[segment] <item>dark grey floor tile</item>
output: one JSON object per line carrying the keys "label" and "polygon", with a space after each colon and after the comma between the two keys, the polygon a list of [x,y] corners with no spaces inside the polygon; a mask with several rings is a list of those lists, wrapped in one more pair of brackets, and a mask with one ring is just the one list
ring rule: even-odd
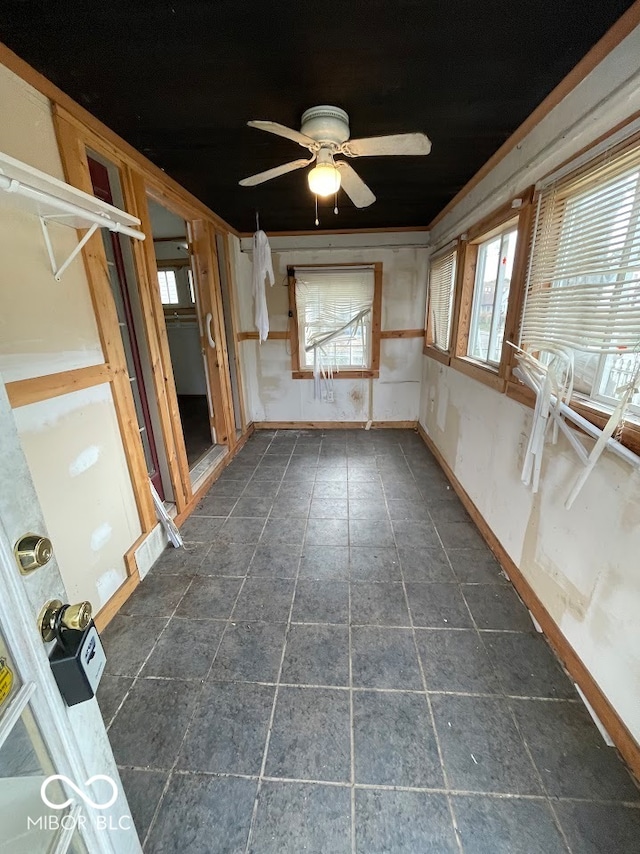
{"label": "dark grey floor tile", "polygon": [[474,523],[463,521],[452,522],[440,520],[435,523],[445,549],[468,548],[481,548],[486,544]]}
{"label": "dark grey floor tile", "polygon": [[349,524],[347,519],[309,519],[306,532],[305,541],[305,545],[340,546],[347,546],[349,543]]}
{"label": "dark grey floor tile", "polygon": [[349,559],[350,578],[354,581],[376,581],[398,582],[402,580],[397,550],[393,548],[352,546],[349,552]]}
{"label": "dark grey floor tile", "polygon": [[509,584],[508,580],[503,573],[500,566],[489,549],[485,547],[480,549],[451,549],[447,552],[457,579],[460,583]]}
{"label": "dark grey floor tile", "polygon": [[349,780],[350,772],[349,693],[345,691],[317,688],[293,688],[281,687],[279,691],[267,758],[266,775],[299,779],[344,782]]}
{"label": "dark grey floor tile", "polygon": [[543,697],[567,699],[577,699],[575,688],[564,672],[542,636],[534,632],[528,633],[483,632],[482,637],[506,694],[524,697]]}
{"label": "dark grey floor tile", "polygon": [[422,497],[416,484],[413,480],[409,481],[398,481],[383,477],[385,495],[387,499],[396,500],[422,501]]}
{"label": "dark grey floor tile", "polygon": [[309,502],[314,492],[314,484],[305,482],[287,482],[285,479],[280,486],[277,494],[276,499],[291,499]]}
{"label": "dark grey floor tile", "polygon": [[443,787],[443,779],[434,735],[425,695],[403,693],[359,692],[353,694],[355,751],[355,771],[357,783],[419,787]]}
{"label": "dark grey floor tile", "polygon": [[133,683],[133,677],[128,677],[103,674],[97,691],[96,696],[105,726],[108,726],[113,718],[125,695]]}
{"label": "dark grey floor tile", "polygon": [[351,854],[351,825],[350,794],[347,788],[331,786],[266,781],[261,788],[249,852],[253,854],[302,854]]}
{"label": "dark grey floor tile", "polygon": [[409,521],[429,521],[429,514],[425,502],[409,499],[388,499],[387,504],[391,520],[398,521],[404,520]]}
{"label": "dark grey floor tile", "polygon": [[348,488],[348,494],[349,500],[372,500],[384,505],[385,497],[383,491],[381,482],[378,477],[378,481],[362,481],[349,479]]}
{"label": "dark grey floor tile", "polygon": [[416,639],[425,675],[427,690],[466,693],[485,693],[496,694],[501,693],[501,687],[481,639],[475,630],[454,630],[450,631],[419,629],[416,633]]}
{"label": "dark grey floor tile", "polygon": [[258,544],[248,571],[249,576],[257,576],[277,578],[293,578],[297,576],[300,560],[301,546],[285,544],[267,544]]}
{"label": "dark grey floor tile", "polygon": [[380,486],[381,482],[378,470],[372,466],[353,466],[349,464],[348,469],[348,479],[350,483],[374,483]]}
{"label": "dark grey floor tile", "polygon": [[325,481],[316,481],[313,490],[313,497],[319,499],[330,499],[343,500],[347,499],[347,483],[344,481],[335,482]]}
{"label": "dark grey floor tile", "polygon": [[461,588],[478,628],[527,632],[531,630],[532,624],[528,611],[510,585],[478,584],[476,585],[462,585]]}
{"label": "dark grey floor tile", "polygon": [[283,651],[286,629],[286,623],[236,622],[228,626],[217,654],[210,676],[211,680],[261,682],[274,682],[277,678]]}
{"label": "dark grey floor tile", "polygon": [[204,686],[178,760],[177,767],[182,770],[250,775],[259,775],[261,767],[275,691],[275,687],[244,683],[228,683],[212,682]]}
{"label": "dark grey floor tile", "polygon": [[231,514],[234,517],[241,517],[264,518],[269,515],[273,503],[273,499],[265,496],[257,497],[247,497],[243,494],[237,501]]}
{"label": "dark grey floor tile", "polygon": [[140,616],[132,617],[118,612],[101,634],[101,638],[106,654],[105,674],[128,676],[132,677],[136,676],[168,621],[168,618]]}
{"label": "dark grey floor tile", "polygon": [[429,500],[428,505],[429,513],[436,524],[447,522],[464,522],[471,523],[471,519],[463,505],[459,500],[455,499],[449,500]]}
{"label": "dark grey floor tile", "polygon": [[174,773],[163,799],[145,850],[149,854],[231,854],[244,854],[248,838],[257,786],[257,781],[245,779]]}
{"label": "dark grey floor tile", "polygon": [[349,549],[345,546],[321,546],[305,545],[300,564],[300,578],[312,578],[320,580],[327,579],[335,579],[346,580],[349,576]]}
{"label": "dark grey floor tile", "polygon": [[444,795],[416,792],[381,790],[356,790],[355,823],[356,843],[357,851],[366,854],[433,854],[456,854],[458,848],[446,797]]}
{"label": "dark grey floor tile", "polygon": [[369,499],[350,499],[348,503],[349,505],[349,518],[355,520],[365,520],[369,521],[378,520],[382,520],[388,523],[389,517],[386,505],[384,501]]}
{"label": "dark grey floor tile", "polygon": [[404,581],[425,582],[452,582],[456,580],[444,550],[440,546],[429,548],[409,548],[399,545],[398,550]]}
{"label": "dark grey floor tile", "polygon": [[197,577],[182,600],[176,612],[177,616],[197,618],[218,619],[227,619],[231,613],[236,597],[244,580],[238,578],[216,577]]}
{"label": "dark grey floor tile", "polygon": [[351,595],[351,625],[382,625],[409,626],[410,622],[404,592],[403,585],[398,583],[356,583],[352,582],[350,587]]}
{"label": "dark grey floor tile", "polygon": [[309,512],[309,517],[313,519],[347,519],[349,515],[348,506],[348,502],[346,499],[326,498],[316,498],[314,497],[311,502]]}
{"label": "dark grey floor tile", "polygon": [[216,541],[222,544],[231,543],[244,543],[246,544],[257,543],[262,533],[265,523],[264,518],[246,518],[234,516],[228,518],[218,533]]}
{"label": "dark grey floor tile", "polygon": [[295,545],[302,544],[307,524],[306,518],[287,518],[283,519],[275,518],[270,518],[267,521],[260,541],[262,545],[267,543],[276,545],[283,544],[288,544]]}
{"label": "dark grey floor tile", "polygon": [[242,498],[263,498],[274,499],[280,487],[280,480],[276,479],[271,481],[261,480],[250,480],[242,494]]}
{"label": "dark grey floor tile", "polygon": [[151,569],[151,574],[156,575],[164,574],[171,575],[183,575],[188,576],[196,574],[199,566],[209,549],[209,544],[199,543],[176,549],[170,545],[164,551]]}
{"label": "dark grey floor tile", "polygon": [[290,579],[248,577],[239,595],[231,619],[240,621],[258,620],[268,622],[288,622],[294,589],[294,581]]}
{"label": "dark grey floor tile", "polygon": [[209,494],[198,504],[192,515],[194,516],[217,517],[225,517],[229,515],[233,509],[238,499],[237,496],[213,495]]}
{"label": "dark grey floor tile", "polygon": [[119,771],[124,791],[127,797],[133,820],[140,839],[144,840],[163,792],[168,776],[168,771],[146,771],[137,769],[121,768]]}
{"label": "dark grey floor tile", "polygon": [[152,676],[179,679],[204,679],[208,673],[225,626],[223,621],[177,617],[173,617],[163,632],[141,672],[142,678]]}
{"label": "dark grey floor tile", "polygon": [[433,524],[429,521],[395,520],[392,524],[398,548],[426,549],[439,548],[440,543]]}
{"label": "dark grey floor tile", "polygon": [[116,761],[119,765],[145,768],[170,769],[175,761],[192,713],[200,684],[180,680],[138,679],[131,689],[120,711],[109,730],[109,738]]}
{"label": "dark grey floor tile", "polygon": [[[452,800],[459,831],[465,854],[566,854],[567,849],[553,819],[548,803],[544,801],[512,798],[494,798],[478,796],[454,796]],[[575,854],[585,854],[584,849],[575,849]]]}
{"label": "dark grey floor tile", "polygon": [[207,497],[214,496],[232,496],[239,497],[245,488],[247,482],[241,479],[235,480],[225,477],[224,479],[220,479],[214,484],[209,492]]}
{"label": "dark grey floor tile", "polygon": [[415,626],[430,628],[472,628],[473,624],[460,589],[459,585],[451,583],[405,583],[412,619]]}
{"label": "dark grey floor tile", "polygon": [[586,798],[639,802],[640,794],[613,748],[608,747],[582,704],[563,701],[554,702],[539,700],[513,700],[512,704],[518,722],[549,794],[559,797]]}
{"label": "dark grey floor tile", "polygon": [[255,550],[255,544],[229,543],[224,545],[214,543],[198,568],[198,575],[207,576],[234,576],[241,577],[247,574],[247,571]]}
{"label": "dark grey floor tile", "polygon": [[180,532],[182,537],[186,543],[200,542],[211,543],[217,536],[225,520],[225,517],[203,516],[198,516],[192,515],[181,525]]}
{"label": "dark grey floor tile", "polygon": [[349,632],[347,626],[335,625],[293,625],[288,635],[281,679],[284,683],[336,686],[349,686]]}
{"label": "dark grey floor tile", "polygon": [[270,515],[270,519],[306,519],[309,514],[311,499],[284,494],[279,493],[273,504]]}
{"label": "dark grey floor tile", "polygon": [[508,701],[497,697],[472,697],[445,695],[432,695],[431,700],[449,786],[455,789],[477,792],[495,792],[517,794],[540,794],[541,790],[536,772],[528,756],[522,739],[513,721]]}
{"label": "dark grey floor tile", "polygon": [[332,460],[333,464],[328,464],[321,455],[320,458],[316,476],[316,481],[341,482],[347,481],[347,469],[346,464],[336,465],[334,460]]}
{"label": "dark grey floor tile", "polygon": [[164,617],[170,617],[191,583],[193,579],[181,576],[164,575],[155,575],[151,574],[136,588],[131,596],[122,606],[119,613],[125,615]]}
{"label": "dark grey floor tile", "polygon": [[415,690],[423,690],[423,686],[414,642],[412,630],[382,627],[353,627],[352,632],[352,670],[354,687]]}
{"label": "dark grey floor tile", "polygon": [[393,533],[390,522],[385,520],[351,519],[349,522],[349,530],[350,544],[356,546],[382,547],[393,548],[395,544]]}
{"label": "dark grey floor tile", "polygon": [[341,624],[347,624],[349,616],[349,586],[347,582],[331,580],[313,580],[300,577],[297,584],[292,617],[292,621],[301,622]]}
{"label": "dark grey floor tile", "polygon": [[572,851],[580,854],[633,854],[640,851],[640,810],[623,806],[565,802],[555,802],[555,809]]}
{"label": "dark grey floor tile", "polygon": [[430,476],[426,478],[416,474],[416,479],[422,495],[428,505],[449,500],[457,501],[458,497],[453,489],[444,476],[434,479]]}

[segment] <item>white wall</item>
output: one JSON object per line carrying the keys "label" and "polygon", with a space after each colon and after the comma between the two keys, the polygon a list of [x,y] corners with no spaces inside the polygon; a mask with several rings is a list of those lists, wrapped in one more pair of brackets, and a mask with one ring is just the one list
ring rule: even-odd
{"label": "white wall", "polygon": [[[473,501],[636,739],[640,740],[640,474],[612,455],[605,454],[570,511],[562,505],[581,467],[565,439],[546,449],[539,492],[535,497],[520,481],[523,451],[531,425],[531,410],[450,368],[425,358],[420,421]],[[640,27],[629,36],[434,228],[431,236],[434,247],[455,236],[615,125],[640,109]]]}
{"label": "white wall", "polygon": [[[340,379],[338,374],[334,375],[334,402],[314,400],[313,380],[293,380],[289,341],[269,340],[261,344],[254,340],[240,342],[247,416],[248,420],[284,422],[293,421],[395,421],[418,420],[423,339],[419,338],[381,340],[380,378],[374,379]],[[274,237],[271,242],[276,283],[266,289],[271,331],[285,331],[288,323],[287,265],[299,265],[383,262],[382,305],[382,330],[423,328],[424,324],[427,264],[426,233],[416,235],[394,234],[319,236],[286,240]],[[240,331],[253,331],[252,264],[251,255],[241,251],[240,242],[233,238],[232,258]]]}
{"label": "white wall", "polygon": [[[70,599],[90,599],[96,612],[126,578],[123,556],[140,534],[139,520],[109,386],[104,385],[16,409],[14,413],[21,440]],[[31,214],[16,212],[6,194],[0,194],[0,372],[5,383],[104,362],[82,258],[75,259],[58,283],[53,278],[38,219]],[[0,65],[0,114],[11,119],[0,123],[0,150],[64,181],[48,100]],[[78,244],[75,230],[51,224],[50,232],[56,255],[62,259]]]}

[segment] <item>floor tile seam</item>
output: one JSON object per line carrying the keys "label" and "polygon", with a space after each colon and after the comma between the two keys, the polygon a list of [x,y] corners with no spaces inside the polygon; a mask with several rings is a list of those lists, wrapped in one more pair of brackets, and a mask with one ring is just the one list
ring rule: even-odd
{"label": "floor tile seam", "polygon": [[[354,720],[353,683],[353,659],[352,638],[350,562],[349,565],[349,581],[347,585],[348,609],[348,621],[347,625],[348,637],[348,642],[349,718],[350,753],[350,791],[349,795],[350,807],[350,842],[352,854],[356,854],[355,807],[355,743]],[[348,531],[348,541],[350,544],[350,535]]]}
{"label": "floor tile seam", "polygon": [[[249,854],[259,805],[259,799],[267,761],[279,692],[281,676],[287,649],[292,617],[295,601],[300,570],[300,561],[294,582],[283,646],[276,678],[274,694],[268,723],[260,769],[249,827],[245,849],[245,854]],[[302,540],[304,545],[309,518],[307,515]]]}
{"label": "floor tile seam", "polygon": [[[411,626],[414,649],[424,691],[427,708],[433,732],[442,776],[446,790],[450,789],[447,771],[445,766],[442,748],[430,697],[427,692],[428,686],[418,646],[413,617],[405,582],[404,572],[400,561],[400,572],[405,600]],[[452,801],[447,792],[446,797],[449,814],[456,842],[459,852],[463,854],[462,842]],[[398,546],[395,529],[391,525],[394,542],[397,550]],[[385,505],[388,500],[385,492]]]}
{"label": "floor tile seam", "polygon": [[[206,675],[203,679],[199,690],[194,694],[192,711],[179,746],[176,752],[175,758],[169,771],[168,777],[147,830],[145,837],[142,844],[144,848],[154,827],[163,801],[171,780],[176,768],[178,761],[197,711],[200,700],[207,684],[221,646],[227,630],[231,622],[230,616],[225,622],[225,626],[222,631],[212,660]],[[246,579],[243,579],[235,598],[231,613],[232,613],[235,606],[244,586]]]}

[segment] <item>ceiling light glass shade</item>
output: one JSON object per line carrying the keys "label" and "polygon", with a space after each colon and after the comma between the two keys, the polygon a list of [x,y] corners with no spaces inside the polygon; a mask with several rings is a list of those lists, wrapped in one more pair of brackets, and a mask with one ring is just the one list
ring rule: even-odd
{"label": "ceiling light glass shade", "polygon": [[316,195],[322,197],[333,195],[339,190],[341,182],[341,175],[338,169],[334,166],[330,164],[319,164],[309,171],[308,176],[308,181],[311,191]]}

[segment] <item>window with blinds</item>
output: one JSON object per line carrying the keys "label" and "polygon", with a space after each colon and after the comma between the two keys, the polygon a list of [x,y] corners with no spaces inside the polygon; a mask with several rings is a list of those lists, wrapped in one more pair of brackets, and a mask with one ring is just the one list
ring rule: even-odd
{"label": "window with blinds", "polygon": [[178,292],[176,273],[172,270],[158,270],[158,283],[162,305],[171,305],[180,303]]}
{"label": "window with blinds", "polygon": [[304,370],[359,370],[371,368],[371,334],[374,291],[374,266],[352,267],[345,266],[332,268],[295,268],[295,295],[298,327],[300,368]]}
{"label": "window with blinds", "polygon": [[457,251],[455,247],[446,249],[434,257],[430,264],[429,273],[429,318],[428,325],[430,341],[432,345],[445,352],[449,350],[450,342],[452,313],[457,257]]}
{"label": "window with blinds", "polygon": [[[622,150],[606,151],[589,164],[542,187],[539,194],[521,333],[521,345],[531,352],[549,352],[554,348],[566,353],[573,364],[574,389],[594,400],[613,404],[622,396],[624,389],[637,375],[640,365],[640,143],[637,139]],[[640,394],[636,393],[631,400],[631,408],[640,413]]]}

